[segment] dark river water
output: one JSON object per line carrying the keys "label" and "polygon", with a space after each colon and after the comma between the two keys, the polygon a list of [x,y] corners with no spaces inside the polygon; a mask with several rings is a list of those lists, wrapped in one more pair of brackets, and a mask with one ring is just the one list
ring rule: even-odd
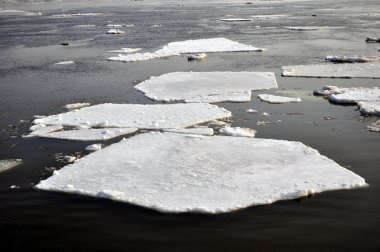
{"label": "dark river water", "polygon": [[[320,97],[312,96],[312,90],[324,85],[373,87],[380,86],[379,80],[363,79],[284,78],[280,76],[280,67],[284,65],[322,63],[326,55],[379,55],[378,44],[364,43],[365,36],[380,36],[380,0],[344,0],[328,1],[315,1],[255,1],[251,6],[239,1],[190,2],[180,1],[73,2],[21,4],[0,4],[0,8],[24,10],[42,15],[0,15],[0,159],[22,158],[23,164],[0,174],[0,246],[2,251],[36,250],[43,251],[367,251],[380,251],[380,134],[366,131],[364,127],[377,119],[361,116],[356,106],[337,106]],[[253,101],[246,103],[218,103],[233,113],[233,126],[249,127],[258,130],[257,137],[301,141],[366,179],[369,188],[321,193],[309,199],[277,202],[271,205],[252,207],[225,214],[166,214],[132,205],[78,195],[72,195],[34,190],[33,185],[52,175],[45,167],[61,168],[65,165],[56,161],[55,153],[86,155],[85,147],[92,143],[20,137],[30,127],[33,116],[61,113],[65,104],[78,102],[103,103],[153,103],[132,87],[139,81],[173,71],[275,71],[280,89],[267,91],[272,94],[295,94],[303,99],[303,103],[276,105],[261,102],[255,97],[259,92],[253,92]],[[105,60],[113,54],[105,52],[126,47],[140,47],[147,51],[154,51],[170,41],[222,37],[268,49],[264,52],[208,54],[208,60],[201,62],[188,62],[184,56],[129,63],[112,62]],[[218,19],[231,17],[248,18],[253,15],[288,15],[277,19],[260,19],[245,23],[223,23]],[[124,29],[126,34],[113,36],[105,34],[109,22],[135,25]],[[288,31],[283,26],[328,26],[325,30],[308,32]],[[97,16],[57,18],[51,16],[66,13],[90,13],[103,13]],[[52,65],[58,61],[74,60],[75,64],[63,66]],[[270,125],[257,126],[257,121],[270,120]],[[250,114],[244,111],[250,108],[258,110],[259,114]],[[269,117],[261,116],[262,111],[270,113]],[[62,46],[61,42],[69,42],[70,46]],[[77,27],[89,24],[95,27]],[[20,188],[11,190],[12,184]]]}

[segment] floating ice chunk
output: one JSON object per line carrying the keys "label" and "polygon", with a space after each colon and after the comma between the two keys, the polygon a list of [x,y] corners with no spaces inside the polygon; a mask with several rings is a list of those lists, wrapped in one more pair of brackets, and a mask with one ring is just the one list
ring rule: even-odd
{"label": "floating ice chunk", "polygon": [[120,28],[124,26],[121,24],[108,24],[105,26],[113,28]]}
{"label": "floating ice chunk", "polygon": [[102,145],[100,144],[94,144],[87,146],[85,149],[85,150],[90,151],[97,151],[101,149],[102,149]]}
{"label": "floating ice chunk", "polygon": [[151,105],[129,104],[101,104],[47,117],[35,120],[34,123],[38,120],[37,123],[49,125],[59,125],[75,127],[81,125],[87,125],[91,127],[101,127],[102,122],[107,122],[108,127],[137,128],[148,129],[183,128],[202,123],[208,122],[212,120],[227,118],[231,116],[231,112],[217,106],[203,103],[190,103],[188,104],[163,104]]}
{"label": "floating ice chunk", "polygon": [[70,14],[60,14],[50,16],[53,18],[64,18],[81,17],[90,17],[104,15],[104,13],[74,13]]}
{"label": "floating ice chunk", "polygon": [[97,141],[108,140],[117,137],[133,133],[137,131],[137,128],[104,128],[100,129],[92,129],[74,130],[62,131],[50,133],[40,134],[38,135],[39,137],[60,139],[80,141]]}
{"label": "floating ice chunk", "polygon": [[[59,125],[47,126],[43,124],[38,124],[31,127],[32,132],[24,137],[35,137],[49,133],[63,129],[62,125]],[[35,126],[39,126],[40,127],[35,127]],[[36,128],[33,128],[34,127]]]}
{"label": "floating ice chunk", "polygon": [[68,163],[73,163],[77,158],[73,156],[71,156],[67,155],[69,156],[64,156],[63,160]]}
{"label": "floating ice chunk", "polygon": [[248,45],[243,44],[223,38],[212,38],[208,39],[190,40],[169,43],[161,49],[155,52],[151,53],[140,53],[125,55],[120,55],[116,57],[111,57],[107,60],[115,61],[119,61],[126,62],[147,60],[157,58],[175,56],[182,54],[193,53],[223,52],[246,52],[253,51],[260,52],[266,49],[258,48]]}
{"label": "floating ice chunk", "polygon": [[165,129],[164,132],[169,132],[185,134],[193,134],[207,136],[211,136],[215,133],[214,132],[212,128],[204,127],[197,127],[195,128],[177,129]]}
{"label": "floating ice chunk", "polygon": [[7,159],[3,160],[0,160],[0,173],[12,168],[16,166],[22,162],[22,160],[20,159]]}
{"label": "floating ice chunk", "polygon": [[79,25],[75,25],[74,27],[79,28],[91,28],[96,26],[97,25],[89,24],[83,24]]}
{"label": "floating ice chunk", "polygon": [[367,115],[371,115],[380,116],[380,100],[376,101],[368,102],[358,102],[358,106],[359,106],[361,114]]}
{"label": "floating ice chunk", "polygon": [[371,37],[367,37],[365,41],[368,43],[380,43],[380,38]]}
{"label": "floating ice chunk", "polygon": [[248,128],[232,127],[227,126],[220,129],[219,132],[220,133],[224,135],[230,136],[241,137],[255,137],[255,135],[256,131],[252,129]]}
{"label": "floating ice chunk", "polygon": [[260,90],[264,89],[277,88],[277,83],[273,72],[174,72],[155,77],[153,77],[135,86],[136,89],[142,92],[151,99],[165,101],[177,101],[184,100],[187,102],[210,102],[233,101],[238,102],[249,101],[251,97],[250,90]]}
{"label": "floating ice chunk", "polygon": [[373,132],[380,132],[380,120],[378,120],[374,122],[367,126],[366,129]]}
{"label": "floating ice chunk", "polygon": [[36,13],[25,11],[19,10],[5,9],[7,10],[0,9],[0,16],[15,16],[19,15],[24,16],[32,16],[41,15],[41,13]]}
{"label": "floating ice chunk", "polygon": [[338,93],[332,94],[328,97],[329,101],[336,103],[354,104],[361,101],[380,101],[380,90],[377,86],[373,88],[351,88],[341,93]]}
{"label": "floating ice chunk", "polygon": [[276,19],[286,17],[289,15],[252,15],[254,16],[250,16],[254,19]]}
{"label": "floating ice chunk", "polygon": [[88,103],[72,103],[74,104],[69,104],[65,105],[65,109],[67,110],[71,110],[78,109],[90,106],[92,104]]}
{"label": "floating ice chunk", "polygon": [[341,93],[345,91],[345,89],[349,89],[347,88],[339,88],[336,86],[324,86],[321,88],[313,90],[313,94],[316,95],[320,95],[327,96],[334,93]]}
{"label": "floating ice chunk", "polygon": [[309,77],[332,78],[380,78],[380,64],[376,62],[374,63],[352,64],[333,64],[311,65],[286,66],[282,67],[282,76],[299,77]]}
{"label": "floating ice chunk", "polygon": [[365,63],[369,62],[376,61],[380,60],[380,57],[374,56],[333,56],[329,55],[331,56],[326,56],[325,59],[326,60],[337,63]]}
{"label": "floating ice chunk", "polygon": [[260,100],[265,101],[269,103],[278,103],[276,104],[283,103],[297,103],[303,101],[298,97],[290,97],[278,96],[267,94],[259,94],[258,96]]}
{"label": "floating ice chunk", "polygon": [[125,32],[121,30],[115,29],[111,29],[107,31],[107,34],[124,34]]}
{"label": "floating ice chunk", "polygon": [[249,113],[254,113],[252,114],[257,113],[258,113],[258,111],[253,109],[247,109],[246,112]]}
{"label": "floating ice chunk", "polygon": [[[125,140],[93,153],[78,161],[61,169],[58,174],[42,181],[35,187],[39,189],[84,194],[96,197],[100,196],[126,202],[167,212],[186,212],[190,211],[215,213],[226,212],[255,205],[269,204],[276,201],[298,198],[309,194],[332,190],[349,189],[366,186],[364,179],[324,156],[320,155],[317,151],[298,142],[240,137],[222,136],[204,137],[188,137],[189,135],[170,133],[145,133]],[[119,193],[103,194],[104,191],[114,191]],[[66,187],[71,184],[70,190]]]}
{"label": "floating ice chunk", "polygon": [[65,65],[74,64],[74,61],[64,61],[60,62],[54,63],[54,65]]}
{"label": "floating ice chunk", "polygon": [[285,26],[284,28],[289,30],[302,31],[312,31],[326,29],[326,27],[318,26]]}
{"label": "floating ice chunk", "polygon": [[238,18],[226,18],[224,19],[220,19],[220,21],[227,22],[252,22],[252,19]]}
{"label": "floating ice chunk", "polygon": [[200,53],[202,54],[191,54],[187,56],[187,58],[189,61],[198,60],[198,61],[203,60],[207,58],[207,55],[204,53]]}
{"label": "floating ice chunk", "polygon": [[119,50],[106,51],[109,53],[131,53],[136,52],[141,50],[141,48],[123,48]]}

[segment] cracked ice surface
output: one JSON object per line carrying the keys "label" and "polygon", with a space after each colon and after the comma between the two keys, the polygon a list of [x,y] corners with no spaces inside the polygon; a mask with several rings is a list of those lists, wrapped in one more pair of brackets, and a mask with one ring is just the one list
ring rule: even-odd
{"label": "cracked ice surface", "polygon": [[281,140],[215,136],[211,137],[186,135],[171,133],[147,133],[132,137],[93,153],[62,169],[46,180],[41,181],[36,187],[43,190],[60,191],[102,197],[126,202],[167,212],[183,212],[190,211],[215,213],[226,212],[254,205],[270,204],[276,201],[298,198],[309,194],[332,190],[348,189],[366,186],[364,179],[301,143]]}
{"label": "cracked ice surface", "polygon": [[188,53],[196,53],[219,52],[239,52],[258,51],[262,51],[266,49],[261,48],[257,48],[252,46],[229,40],[225,38],[211,38],[209,39],[189,40],[176,42],[172,42],[166,45],[161,49],[155,52],[138,53],[125,55],[119,53],[119,56],[113,57],[108,58],[108,60],[115,61],[119,61],[126,62],[147,60],[155,58],[174,56],[181,54]]}
{"label": "cracked ice surface", "polygon": [[367,115],[371,115],[380,116],[380,100],[376,101],[370,102],[358,102],[358,107],[359,105],[360,111],[361,113]]}
{"label": "cracked ice surface", "polygon": [[61,131],[49,133],[39,134],[39,137],[60,139],[80,141],[97,141],[108,140],[117,137],[133,133],[137,131],[137,128],[103,128],[101,129],[93,129],[75,130]]}
{"label": "cracked ice surface", "polygon": [[21,163],[21,159],[7,159],[3,160],[0,160],[0,172],[2,172],[12,168],[20,163]]}
{"label": "cracked ice surface", "polygon": [[334,64],[312,65],[308,65],[286,66],[282,67],[282,76],[297,77],[309,77],[332,78],[380,78],[380,63],[376,62],[376,63],[349,64]]}
{"label": "cracked ice surface", "polygon": [[174,72],[155,77],[153,77],[135,86],[136,89],[142,92],[150,99],[164,101],[175,101],[184,100],[187,102],[218,102],[227,101],[242,102],[249,101],[251,97],[251,90],[260,90],[264,89],[277,88],[277,83],[273,72]]}
{"label": "cracked ice surface", "polygon": [[260,100],[265,101],[269,103],[297,103],[303,101],[298,97],[290,97],[278,96],[267,94],[259,94],[258,96]]}
{"label": "cracked ice surface", "polygon": [[104,128],[109,127],[149,129],[182,128],[218,119],[226,118],[231,116],[231,112],[218,106],[205,103],[191,103],[187,104],[163,104],[151,105],[129,104],[101,104],[80,109],[56,115],[49,116],[44,118],[34,120],[34,124],[57,125],[70,126],[74,127],[79,126],[100,127]]}

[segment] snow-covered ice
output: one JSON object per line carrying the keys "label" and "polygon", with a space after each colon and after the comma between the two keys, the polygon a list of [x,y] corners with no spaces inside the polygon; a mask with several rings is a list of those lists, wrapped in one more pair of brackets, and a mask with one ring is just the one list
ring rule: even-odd
{"label": "snow-covered ice", "polygon": [[70,126],[75,127],[81,125],[86,125],[90,127],[120,127],[129,128],[152,129],[181,128],[185,128],[194,125],[208,122],[212,120],[227,118],[231,116],[231,112],[215,105],[200,103],[190,103],[188,104],[159,104],[151,105],[129,104],[100,104],[56,115],[48,116],[44,118],[34,120],[34,124],[57,125]]}
{"label": "snow-covered ice", "polygon": [[335,103],[351,104],[355,104],[359,102],[367,101],[371,102],[372,101],[380,101],[380,90],[378,87],[370,88],[363,88],[357,87],[359,88],[352,88],[345,90],[344,91],[340,93],[336,93],[329,95],[328,100]]}
{"label": "snow-covered ice", "polygon": [[297,97],[290,97],[278,96],[267,94],[259,94],[258,96],[260,100],[265,101],[269,103],[273,103],[277,104],[282,103],[297,103],[302,101],[301,98]]}
{"label": "snow-covered ice", "polygon": [[366,129],[373,132],[380,132],[380,120],[378,120],[374,122],[367,126]]}
{"label": "snow-covered ice", "polygon": [[320,26],[285,26],[284,28],[289,30],[302,31],[314,31],[319,30],[326,29],[326,27]]}
{"label": "snow-covered ice", "polygon": [[223,18],[225,19],[220,19],[220,21],[227,22],[252,22],[252,19],[238,18]]}
{"label": "snow-covered ice", "polygon": [[[62,125],[59,125],[47,126],[43,124],[39,124],[31,127],[32,132],[25,136],[23,137],[36,137],[40,135],[42,135],[56,131],[63,129]],[[35,126],[39,126],[40,127],[35,127]]]}
{"label": "snow-covered ice", "polygon": [[248,128],[234,127],[227,126],[220,129],[219,132],[220,133],[224,135],[238,137],[255,137],[256,131],[252,129]]}
{"label": "snow-covered ice", "polygon": [[60,139],[80,141],[97,141],[108,140],[117,137],[133,133],[137,131],[137,128],[103,128],[101,129],[91,129],[75,130],[61,131],[49,133],[39,134],[39,137]]}
{"label": "snow-covered ice", "polygon": [[380,78],[380,63],[375,62],[373,63],[351,64],[330,64],[312,65],[308,65],[286,66],[282,67],[282,76],[299,77],[310,77],[333,78]]}
{"label": "snow-covered ice", "polygon": [[109,29],[107,32],[107,34],[124,34],[125,32],[121,30],[115,29]]}
{"label": "snow-covered ice", "polygon": [[23,161],[20,159],[6,159],[4,160],[0,160],[0,173],[12,168],[21,163]]}
{"label": "snow-covered ice", "polygon": [[231,211],[255,205],[269,204],[279,200],[293,199],[315,193],[332,190],[350,189],[366,186],[364,179],[324,156],[320,155],[317,151],[299,142],[242,137],[220,136],[194,136],[172,133],[145,133],[127,139],[86,156],[72,164],[66,166],[49,178],[40,182],[36,187],[37,189],[82,194],[122,201],[167,212],[200,212],[217,213]]}
{"label": "snow-covered ice", "polygon": [[261,48],[257,48],[252,46],[229,40],[225,38],[212,38],[208,39],[188,40],[185,41],[173,42],[166,45],[161,49],[155,52],[138,53],[134,54],[122,55],[117,56],[108,58],[108,60],[114,61],[118,61],[127,62],[149,60],[149,59],[165,57],[176,56],[181,54],[196,53],[221,52],[246,52],[253,51],[260,52],[266,49]]}
{"label": "snow-covered ice", "polygon": [[376,56],[344,56],[328,55],[330,56],[326,56],[325,59],[326,60],[337,63],[365,63],[369,62],[378,61],[380,60],[380,57]]}
{"label": "snow-covered ice", "polygon": [[121,48],[120,50],[116,50],[106,51],[109,53],[131,53],[136,52],[141,50],[141,48]]}
{"label": "snow-covered ice", "polygon": [[78,109],[90,106],[92,104],[88,103],[72,103],[74,104],[69,104],[65,105],[65,109],[67,110],[71,110]]}
{"label": "snow-covered ice", "polygon": [[380,116],[380,99],[376,101],[362,102],[358,102],[358,105],[360,109],[361,114],[368,115]]}
{"label": "snow-covered ice", "polygon": [[273,72],[174,72],[155,77],[153,77],[135,86],[136,89],[142,92],[150,99],[164,101],[177,101],[184,100],[187,102],[210,102],[233,101],[238,102],[250,100],[251,96],[250,90],[260,90],[264,89],[277,88],[277,83]]}
{"label": "snow-covered ice", "polygon": [[102,145],[100,144],[94,144],[87,146],[85,149],[85,150],[90,151],[97,151],[101,149],[102,149]]}
{"label": "snow-covered ice", "polygon": [[208,136],[212,136],[214,133],[213,129],[212,128],[204,127],[195,127],[195,128],[177,129],[165,129],[164,132],[168,132],[186,134],[192,134]]}
{"label": "snow-covered ice", "polygon": [[59,62],[53,64],[55,65],[67,65],[74,64],[74,61],[63,61]]}

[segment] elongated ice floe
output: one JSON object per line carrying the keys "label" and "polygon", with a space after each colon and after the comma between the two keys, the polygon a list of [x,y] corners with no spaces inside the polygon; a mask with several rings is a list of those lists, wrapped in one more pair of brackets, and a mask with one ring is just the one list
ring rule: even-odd
{"label": "elongated ice floe", "polygon": [[256,19],[276,19],[281,18],[289,16],[287,15],[283,14],[285,15],[255,15],[251,16],[251,18]]}
{"label": "elongated ice floe", "polygon": [[368,115],[380,116],[380,99],[376,101],[362,102],[358,102],[358,105],[360,109],[361,114]]}
{"label": "elongated ice floe", "polygon": [[74,61],[63,61],[59,62],[53,64],[55,65],[65,65],[74,64]]}
{"label": "elongated ice floe", "polygon": [[227,118],[231,116],[231,112],[214,105],[202,103],[191,103],[187,104],[163,104],[151,105],[129,104],[101,104],[72,111],[56,115],[48,116],[44,118],[34,120],[34,124],[57,125],[70,126],[74,127],[82,125],[93,127],[109,128],[114,127],[149,129],[184,128],[194,125],[207,122],[218,119]]}
{"label": "elongated ice floe", "polygon": [[310,65],[286,66],[282,67],[282,76],[297,77],[309,77],[332,78],[380,78],[380,63],[377,62],[373,63],[351,64],[332,64]]}
{"label": "elongated ice floe", "polygon": [[376,56],[344,56],[328,55],[330,56],[326,56],[325,59],[326,60],[337,63],[365,63],[369,62],[378,61],[380,60],[380,57]]}
{"label": "elongated ice floe", "polygon": [[177,101],[184,100],[187,102],[216,102],[229,101],[240,102],[249,101],[251,97],[251,90],[260,90],[264,89],[277,88],[277,83],[273,72],[174,72],[155,77],[153,77],[135,86],[136,89],[142,92],[150,99],[164,101]]}
{"label": "elongated ice floe", "polygon": [[94,144],[87,146],[85,149],[85,150],[90,151],[97,151],[101,149],[102,149],[102,145],[100,144]]}
{"label": "elongated ice floe", "polygon": [[156,58],[175,56],[182,54],[193,53],[223,52],[246,52],[253,51],[260,52],[266,49],[261,48],[257,48],[252,46],[229,40],[225,38],[211,38],[209,39],[189,40],[169,43],[162,48],[155,52],[151,52],[131,54],[125,55],[120,54],[119,56],[113,57],[108,58],[108,60],[115,61],[129,62],[134,61],[141,61]]}
{"label": "elongated ice floe", "polygon": [[136,132],[139,129],[135,128],[103,128],[101,129],[93,129],[75,130],[61,131],[49,133],[39,134],[38,137],[51,138],[68,140],[83,141],[100,141],[107,140]]}
{"label": "elongated ice floe", "polygon": [[302,31],[314,31],[319,30],[326,29],[326,27],[320,26],[285,26],[284,28],[289,30]]}
{"label": "elongated ice floe", "polygon": [[220,21],[227,22],[252,22],[252,19],[238,18],[223,18],[225,19],[220,19]]}
{"label": "elongated ice floe", "polygon": [[22,162],[22,160],[20,159],[6,159],[4,160],[0,160],[0,173],[10,169],[16,166]]}
{"label": "elongated ice floe", "polygon": [[270,103],[280,104],[281,103],[297,103],[303,101],[298,97],[290,97],[278,96],[267,94],[259,94],[258,96],[260,100]]}
{"label": "elongated ice floe", "polygon": [[223,134],[224,135],[238,137],[255,137],[256,131],[252,129],[248,128],[234,127],[227,126],[220,129],[219,128],[219,133]]}
{"label": "elongated ice floe", "polygon": [[92,104],[88,103],[72,103],[74,104],[69,104],[65,105],[65,109],[67,110],[71,110],[78,109],[90,106]]}
{"label": "elongated ice floe", "polygon": [[64,18],[81,17],[90,17],[104,15],[104,13],[73,13],[69,14],[58,14],[50,16],[53,18]]}
{"label": "elongated ice floe", "polygon": [[81,194],[118,200],[166,212],[200,212],[217,213],[231,211],[255,205],[269,204],[279,200],[295,199],[306,195],[325,191],[356,188],[366,186],[364,179],[310,148],[299,142],[241,137],[221,136],[206,137],[169,133],[147,133],[132,137],[91,154],[63,168],[46,180],[42,181],[35,187],[39,189]]}
{"label": "elongated ice floe", "polygon": [[141,50],[141,48],[121,48],[120,50],[116,50],[106,51],[109,53],[131,53],[136,52]]}
{"label": "elongated ice floe", "polygon": [[39,13],[30,12],[21,10],[6,9],[4,10],[0,8],[0,16],[15,16],[19,15],[24,16],[32,16],[41,15],[40,11]]}
{"label": "elongated ice floe", "polygon": [[117,29],[109,29],[107,32],[107,34],[124,34],[125,32],[121,30]]}

